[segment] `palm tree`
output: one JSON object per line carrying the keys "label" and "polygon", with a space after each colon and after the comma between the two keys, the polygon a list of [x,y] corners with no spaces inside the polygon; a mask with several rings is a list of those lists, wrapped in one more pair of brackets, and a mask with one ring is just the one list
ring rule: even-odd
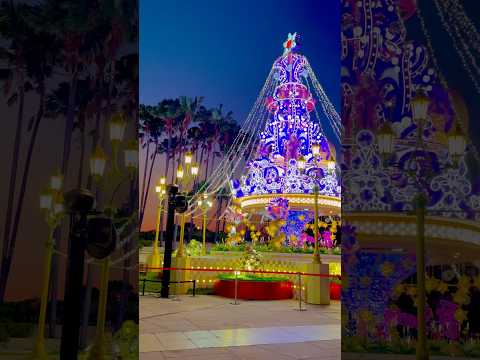
{"label": "palm tree", "polygon": [[[13,92],[8,102],[10,104],[18,103],[17,125],[14,139],[14,147],[11,166],[9,186],[9,197],[7,201],[7,207],[3,238],[3,248],[0,272],[0,304],[4,301],[5,292],[15,247],[24,201],[26,189],[28,182],[31,162],[34,151],[40,124],[44,116],[44,105],[46,89],[46,80],[51,76],[53,67],[56,61],[54,54],[56,53],[58,44],[55,36],[44,31],[38,31],[32,22],[33,15],[38,11],[38,7],[25,4],[16,5],[11,1],[7,3],[2,3],[0,10],[0,33],[12,40],[10,47],[1,49],[0,56],[9,63],[10,67],[8,72],[10,79],[9,84],[17,83],[17,91]],[[31,134],[29,142],[19,190],[16,189],[16,181],[19,162],[19,157],[23,134],[24,109],[25,93],[32,90],[39,96],[39,107],[35,114],[30,120],[27,129]],[[15,205],[15,196],[18,192],[18,198]]]}
{"label": "palm tree", "polygon": [[[140,206],[140,227],[142,223],[145,207],[147,202],[152,173],[156,158],[160,150],[159,147],[161,137],[164,130],[164,126],[158,106],[146,106],[141,104],[139,113],[140,125],[139,123],[140,136],[142,143],[142,147],[147,149],[146,150],[145,166],[143,175],[141,199]],[[154,149],[152,154],[150,156],[150,150],[152,144]],[[148,174],[148,181],[147,178],[147,172]]]}

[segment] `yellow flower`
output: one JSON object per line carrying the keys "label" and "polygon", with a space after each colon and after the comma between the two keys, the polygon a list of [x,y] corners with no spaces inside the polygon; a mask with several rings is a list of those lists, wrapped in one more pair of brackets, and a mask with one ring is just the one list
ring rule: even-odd
{"label": "yellow flower", "polygon": [[406,290],[407,295],[409,295],[411,297],[415,297],[417,293],[417,288],[414,286],[409,286]]}
{"label": "yellow flower", "polygon": [[405,290],[405,286],[403,284],[399,284],[393,288],[393,294],[394,298],[398,298]]}
{"label": "yellow flower", "polygon": [[373,321],[373,317],[371,313],[367,310],[361,310],[359,314],[361,320],[368,322]]}
{"label": "yellow flower", "polygon": [[365,276],[360,279],[361,286],[368,287],[370,285],[371,281],[371,279],[367,276]]}
{"label": "yellow flower", "polygon": [[470,302],[470,298],[465,291],[462,291],[458,290],[453,297],[453,301],[458,304],[461,305],[468,305]]}
{"label": "yellow flower", "polygon": [[436,288],[437,291],[443,294],[444,293],[448,291],[448,285],[445,283],[441,281],[439,281]]}
{"label": "yellow flower", "polygon": [[437,279],[429,277],[427,279],[426,277],[425,284],[426,290],[427,292],[431,292],[431,291],[436,289],[438,285],[437,283]]}
{"label": "yellow flower", "polygon": [[460,323],[462,323],[467,317],[464,310],[460,308],[456,310],[455,315],[454,315],[456,320]]}
{"label": "yellow flower", "polygon": [[470,286],[471,281],[470,278],[464,275],[465,276],[461,276],[458,283],[458,288],[464,291],[468,291]]}
{"label": "yellow flower", "polygon": [[480,275],[478,275],[473,279],[473,284],[471,285],[477,289],[480,289]]}
{"label": "yellow flower", "polygon": [[393,273],[394,267],[390,262],[385,262],[385,263],[381,265],[381,273],[386,277],[390,276]]}

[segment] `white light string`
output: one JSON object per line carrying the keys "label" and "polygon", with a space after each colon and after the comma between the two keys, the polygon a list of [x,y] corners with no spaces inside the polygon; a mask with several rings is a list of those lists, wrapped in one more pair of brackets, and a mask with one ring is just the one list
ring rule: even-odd
{"label": "white light string", "polygon": [[[470,52],[464,42],[461,36],[455,36],[448,22],[445,17],[448,16],[449,10],[444,11],[441,6],[438,0],[433,0],[436,7],[442,24],[445,29],[450,37],[452,41],[453,46],[462,63],[462,64],[473,83],[476,90],[480,95],[480,85],[476,79],[471,68],[467,63],[466,56],[469,57],[472,64],[473,69],[480,75],[480,69],[476,65],[476,61],[474,56]],[[461,44],[463,48],[463,52],[458,45]],[[455,27],[455,21],[452,21],[452,26]]]}
{"label": "white light string", "polygon": [[[428,31],[423,17],[421,13],[420,8],[417,8],[417,15],[420,21],[421,27],[426,39],[428,49],[435,69],[438,75],[440,81],[443,87],[447,90],[449,89],[446,79],[441,71],[436,58],[433,48],[430,35]],[[473,155],[476,162],[480,165],[480,156],[476,147],[473,143],[471,139],[462,122],[457,120],[456,122],[460,127],[462,132],[465,136],[467,140],[468,147]],[[447,91],[448,98],[450,103],[456,119],[459,119],[458,113],[454,102],[450,92]]]}
{"label": "white light string", "polygon": [[[245,159],[245,153],[247,150],[254,151],[254,144],[257,140],[257,133],[259,129],[265,125],[267,116],[263,116],[266,111],[264,106],[266,93],[269,93],[273,84],[272,78],[273,76],[273,67],[260,93],[239,134],[235,140],[232,146],[217,166],[204,186],[200,187],[189,201],[190,211],[185,215],[189,215],[195,210],[194,208],[199,198],[205,194],[209,195],[217,192],[225,186],[231,178],[231,175],[237,170],[239,166]],[[236,161],[232,163],[232,157],[236,157]]]}
{"label": "white light string", "polygon": [[[307,59],[307,69],[311,80],[315,90],[316,90],[316,94],[319,99],[322,106],[323,111],[329,121],[330,126],[334,130],[334,134],[336,137],[337,142],[341,142],[341,136],[343,128],[340,117],[336,111],[333,105],[324,91]],[[317,119],[320,121],[320,118]]]}

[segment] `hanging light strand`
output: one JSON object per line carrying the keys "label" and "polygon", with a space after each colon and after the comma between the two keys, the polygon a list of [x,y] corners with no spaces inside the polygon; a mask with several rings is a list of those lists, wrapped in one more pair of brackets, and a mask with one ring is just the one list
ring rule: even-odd
{"label": "hanging light strand", "polygon": [[[446,79],[441,71],[433,49],[432,42],[431,38],[426,26],[425,21],[423,17],[419,6],[417,9],[417,15],[420,21],[421,28],[426,39],[427,48],[434,67],[439,79],[442,86],[447,90],[449,89]],[[477,164],[480,164],[480,156],[477,147],[473,143],[464,125],[461,121],[457,121],[458,125],[463,133],[467,141],[467,145],[471,152]],[[458,112],[450,92],[447,91],[448,98],[456,119],[459,119]]]}
{"label": "hanging light strand", "polygon": [[[251,111],[247,117],[238,135],[229,150],[219,163],[209,178],[207,183],[197,190],[189,202],[189,211],[185,214],[191,215],[195,209],[199,195],[205,193],[209,195],[217,192],[223,188],[228,182],[232,176],[243,162],[245,158],[249,158],[251,153],[255,147],[254,145],[257,140],[257,133],[260,128],[264,126],[267,118],[264,106],[266,95],[270,92],[274,85],[273,76],[273,68],[272,68],[256,101]],[[249,151],[249,156],[245,156],[247,151]],[[232,163],[232,159],[236,160]]]}
{"label": "hanging light strand", "polygon": [[[452,28],[446,19],[451,9],[443,9],[438,0],[434,0],[435,5],[442,24],[452,41],[452,44],[462,64],[470,78],[479,95],[480,93],[480,85],[473,73],[475,69],[476,74],[480,74],[480,68],[476,64],[475,57],[471,53],[468,48],[461,36],[453,33],[452,29],[454,27],[458,29],[455,25],[455,21],[450,18],[452,25]],[[466,57],[468,57],[472,65],[469,67]]]}
{"label": "hanging light strand", "polygon": [[[340,142],[342,130],[343,130],[341,120],[333,105],[330,101],[323,88],[316,77],[316,76],[307,59],[307,70],[310,78],[312,82],[313,86],[316,91],[316,95],[320,101],[323,110],[329,122],[329,124],[333,130],[337,141]],[[319,117],[317,121],[320,121]]]}

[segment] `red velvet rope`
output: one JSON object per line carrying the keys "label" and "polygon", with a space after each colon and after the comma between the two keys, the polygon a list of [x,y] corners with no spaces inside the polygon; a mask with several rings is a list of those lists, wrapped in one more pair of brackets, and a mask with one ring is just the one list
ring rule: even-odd
{"label": "red velvet rope", "polygon": [[180,268],[172,267],[168,268],[160,267],[151,267],[145,266],[140,268],[146,271],[151,270],[165,270],[176,271],[174,270],[181,271],[193,271],[216,272],[232,272],[236,271],[246,273],[256,273],[277,274],[292,275],[296,275],[300,274],[306,276],[312,276],[324,278],[334,278],[341,279],[341,275],[326,274],[308,273],[300,272],[278,271],[251,270],[237,269],[214,269]]}

